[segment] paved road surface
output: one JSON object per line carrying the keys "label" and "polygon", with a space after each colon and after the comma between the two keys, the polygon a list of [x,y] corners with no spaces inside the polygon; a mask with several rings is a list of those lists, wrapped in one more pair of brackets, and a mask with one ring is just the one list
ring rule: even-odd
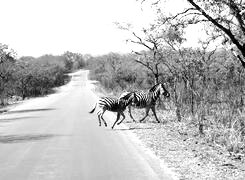
{"label": "paved road surface", "polygon": [[[98,123],[96,114],[91,115],[88,112],[94,105],[96,98],[95,94],[91,91],[91,85],[87,79],[88,71],[81,71],[73,75],[72,81],[67,85],[63,87],[55,94],[45,97],[28,100],[13,109],[7,113],[0,115],[0,180],[34,180],[38,179],[43,180],[49,179],[62,180],[148,180],[162,179],[171,180],[170,176],[166,175],[163,170],[162,163],[144,148],[126,127],[120,125],[113,130],[103,127],[98,127]],[[114,118],[113,114],[107,113],[106,119]],[[108,121],[110,127],[113,121]]]}

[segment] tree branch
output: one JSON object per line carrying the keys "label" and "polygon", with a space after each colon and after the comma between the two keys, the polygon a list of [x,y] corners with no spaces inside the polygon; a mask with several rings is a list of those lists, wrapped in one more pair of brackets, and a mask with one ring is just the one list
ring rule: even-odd
{"label": "tree branch", "polygon": [[231,51],[233,55],[237,57],[240,61],[243,67],[245,68],[245,63],[242,59],[239,54],[238,55],[232,47]]}
{"label": "tree branch", "polygon": [[[192,6],[196,8],[196,10],[197,10],[213,24],[221,30],[229,37],[230,37],[231,41],[237,46],[239,50],[242,50],[242,45],[240,43],[235,37],[230,30],[230,29],[225,28],[225,27],[220,24],[213,18],[209,15],[198,5],[192,0],[187,0]],[[245,53],[244,54],[245,56]]]}
{"label": "tree branch", "polygon": [[144,66],[148,69],[151,70],[151,71],[154,75],[155,73],[152,67],[150,67],[149,62],[145,63],[137,59],[134,59],[136,62]]}

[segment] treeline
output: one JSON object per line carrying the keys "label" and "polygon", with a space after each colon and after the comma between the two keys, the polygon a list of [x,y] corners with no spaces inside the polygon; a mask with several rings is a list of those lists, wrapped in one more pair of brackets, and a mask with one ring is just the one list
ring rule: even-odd
{"label": "treeline", "polygon": [[2,106],[9,102],[8,101],[14,97],[24,99],[28,97],[33,97],[48,94],[52,92],[53,88],[59,86],[64,85],[68,81],[68,77],[67,73],[77,69],[83,68],[85,65],[85,61],[83,55],[75,53],[67,52],[60,56],[46,55],[37,58],[31,57],[22,57],[17,59],[14,51],[8,48],[8,46],[0,43],[0,59],[1,57],[0,66],[0,105]]}
{"label": "treeline", "polygon": [[91,70],[90,74],[90,78],[99,81],[106,90],[111,91],[115,93],[120,92],[127,89],[140,89],[145,88],[150,86],[148,85],[153,83],[153,79],[150,75],[149,72],[133,61],[135,57],[131,54],[126,54],[108,53],[110,54],[94,57],[92,57],[87,63],[87,68]]}

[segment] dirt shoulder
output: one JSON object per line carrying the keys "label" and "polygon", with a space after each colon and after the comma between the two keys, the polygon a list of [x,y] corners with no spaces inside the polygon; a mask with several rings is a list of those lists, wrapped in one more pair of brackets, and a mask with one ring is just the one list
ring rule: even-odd
{"label": "dirt shoulder", "polygon": [[[245,159],[231,156],[228,151],[208,143],[200,136],[196,130],[196,127],[182,123],[176,122],[172,112],[157,112],[164,123],[157,124],[152,117],[147,118],[145,123],[133,123],[128,117],[125,123],[133,133],[135,133],[144,144],[156,153],[155,154],[166,162],[170,168],[176,172],[181,180],[205,180],[209,179],[216,180],[245,180]],[[134,112],[135,117],[141,117],[143,116],[142,112]]]}

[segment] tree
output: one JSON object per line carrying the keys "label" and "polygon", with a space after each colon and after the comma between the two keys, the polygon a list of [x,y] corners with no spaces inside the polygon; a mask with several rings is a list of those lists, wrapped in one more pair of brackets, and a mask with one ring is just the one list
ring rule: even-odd
{"label": "tree", "polygon": [[2,44],[0,44],[0,102],[3,106],[5,104],[5,100],[10,93],[11,93],[12,87],[11,81],[12,79],[13,65],[15,61],[15,52],[6,45]]}
{"label": "tree", "polygon": [[[15,67],[15,71],[13,74],[13,75],[15,82],[14,84],[15,88],[15,94],[21,97],[23,100],[30,95],[29,90],[31,87],[30,82],[33,76],[31,75],[32,71],[30,67],[30,63],[29,61],[34,59],[35,58],[26,57],[22,57],[21,59],[16,62]],[[29,60],[26,60],[27,59]]]}
{"label": "tree", "polygon": [[84,67],[85,65],[86,64],[82,54],[78,53],[75,53],[67,51],[67,53],[66,51],[63,55],[65,58],[65,66],[68,71],[71,70],[79,69]]}
{"label": "tree", "polygon": [[118,28],[124,30],[128,31],[132,34],[132,38],[131,39],[127,39],[127,43],[128,42],[139,45],[147,50],[137,51],[132,51],[136,56],[135,55],[134,61],[139,64],[143,65],[146,69],[150,71],[154,78],[154,83],[157,84],[159,83],[159,78],[161,75],[161,66],[164,62],[164,57],[162,53],[162,35],[157,32],[157,26],[153,25],[152,24],[149,28],[145,28],[142,30],[143,34],[141,36],[139,35],[131,29],[130,25],[122,26],[121,24],[117,23]]}
{"label": "tree", "polygon": [[[209,35],[215,40],[222,37],[222,44],[230,44],[228,43],[234,44],[240,54],[244,58],[238,58],[241,62],[245,69],[245,62],[244,64],[245,54],[245,2],[241,0],[208,0],[210,1],[202,0],[186,0],[189,4],[189,6],[185,8],[182,12],[168,16],[163,16],[161,11],[159,7],[158,11],[160,13],[159,18],[162,23],[164,23],[167,21],[175,22],[176,27],[183,28],[189,26],[187,25],[204,23],[211,29]],[[158,5],[160,1],[154,4]]]}
{"label": "tree", "polygon": [[65,74],[64,61],[63,63],[64,57],[62,56],[45,55],[38,58],[28,57],[22,57],[16,61],[14,69],[15,69],[13,74],[15,91],[16,95],[21,96],[24,100],[26,97],[30,97],[42,95],[50,93],[54,87],[62,85],[65,83],[66,76]]}

